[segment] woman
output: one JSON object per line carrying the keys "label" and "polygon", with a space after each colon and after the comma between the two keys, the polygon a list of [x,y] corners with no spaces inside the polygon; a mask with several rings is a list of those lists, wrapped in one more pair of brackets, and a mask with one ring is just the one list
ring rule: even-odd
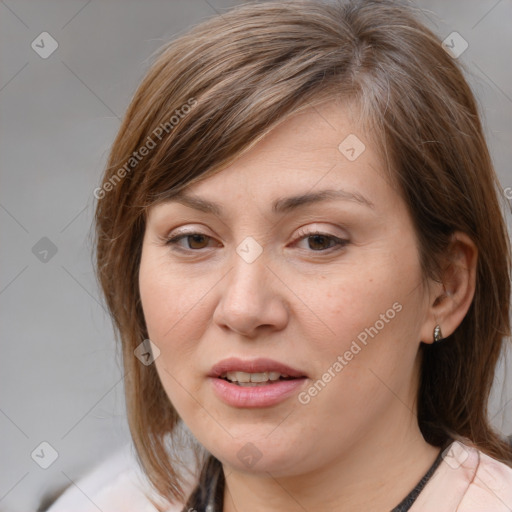
{"label": "woman", "polygon": [[[482,131],[475,100],[459,68],[435,36],[404,7],[393,2],[356,0],[344,2],[274,2],[241,6],[205,22],[164,48],[133,98],[113,146],[102,185],[95,191],[98,277],[122,343],[129,424],[140,463],[152,487],[150,510],[241,511],[365,510],[380,511],[499,511],[512,509],[512,453],[505,439],[490,428],[486,406],[501,348],[509,333],[510,247],[497,193],[499,188]],[[101,496],[101,510],[120,509],[111,504],[130,487],[112,484]],[[183,463],[180,458],[186,438],[197,452],[196,462]]]}

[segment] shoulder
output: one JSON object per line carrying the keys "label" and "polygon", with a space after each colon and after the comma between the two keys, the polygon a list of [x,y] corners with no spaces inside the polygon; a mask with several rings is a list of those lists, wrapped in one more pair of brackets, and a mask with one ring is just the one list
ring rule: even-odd
{"label": "shoulder", "polygon": [[505,464],[490,457],[473,446],[455,441],[443,452],[443,460],[411,508],[411,512],[421,512],[434,509],[438,512],[479,512],[484,510],[488,512],[510,512],[512,508],[512,468]]}
{"label": "shoulder", "polygon": [[46,512],[96,512],[100,510],[104,512],[158,512],[151,502],[149,496],[158,501],[166,512],[181,512],[183,504],[172,505],[156,497],[140,467],[131,444],[127,444],[81,479],[72,483],[50,508]]}
{"label": "shoulder", "polygon": [[464,506],[463,511],[482,510],[482,507],[492,504],[492,510],[509,512],[512,508],[512,468],[503,463],[496,460],[481,452],[478,452],[480,460],[476,470],[474,478],[471,482],[463,501]]}

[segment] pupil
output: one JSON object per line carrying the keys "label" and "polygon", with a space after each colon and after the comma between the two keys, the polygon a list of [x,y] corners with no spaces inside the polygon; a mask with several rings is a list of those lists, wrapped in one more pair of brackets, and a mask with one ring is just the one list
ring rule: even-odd
{"label": "pupil", "polygon": [[198,241],[199,238],[199,244],[201,244],[201,239],[203,239],[206,237],[203,235],[199,235],[195,234],[197,235],[191,235],[190,234],[189,239],[193,239],[195,241],[190,244],[191,248],[198,248],[198,247],[194,246],[193,243]]}
{"label": "pupil", "polygon": [[[313,235],[309,237],[310,241],[309,245],[311,249],[315,249],[315,247],[313,247],[311,243],[311,239],[315,240],[315,243],[319,241],[317,240],[320,240],[320,246],[324,246],[319,248],[325,248],[325,244],[326,240],[327,242],[327,237],[326,237],[323,235]],[[322,240],[324,243],[324,244],[322,244]]]}

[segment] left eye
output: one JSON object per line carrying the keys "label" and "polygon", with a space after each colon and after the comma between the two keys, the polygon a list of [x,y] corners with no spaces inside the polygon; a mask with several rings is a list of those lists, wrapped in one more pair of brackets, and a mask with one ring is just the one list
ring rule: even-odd
{"label": "left eye", "polygon": [[[313,233],[305,234],[299,238],[299,241],[310,239],[307,247],[316,252],[324,252],[328,249],[330,249],[337,246],[341,248],[345,246],[348,242],[348,240],[338,238],[332,235],[317,232]],[[331,243],[326,248],[325,244],[327,243]],[[323,246],[323,248],[318,249],[318,246]]]}

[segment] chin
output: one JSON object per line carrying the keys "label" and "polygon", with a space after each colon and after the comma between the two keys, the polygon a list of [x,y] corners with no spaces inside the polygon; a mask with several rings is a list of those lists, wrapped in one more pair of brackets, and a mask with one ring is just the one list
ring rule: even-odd
{"label": "chin", "polygon": [[276,438],[272,439],[268,438],[269,428],[262,429],[260,435],[252,429],[244,434],[240,432],[232,438],[226,434],[229,439],[224,438],[222,442],[209,440],[202,445],[224,464],[238,471],[251,474],[263,474],[270,473],[274,476],[289,476],[302,473],[308,469],[300,467],[308,454],[302,454],[298,449],[300,445],[313,447],[314,443],[299,443],[291,436],[286,436],[286,439]]}

